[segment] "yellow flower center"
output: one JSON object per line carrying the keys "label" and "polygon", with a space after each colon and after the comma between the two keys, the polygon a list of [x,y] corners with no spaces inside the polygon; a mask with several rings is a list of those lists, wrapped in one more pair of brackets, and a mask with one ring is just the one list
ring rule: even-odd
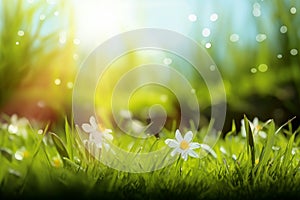
{"label": "yellow flower center", "polygon": [[29,157],[30,153],[26,150],[23,152],[23,157],[25,158]]}
{"label": "yellow flower center", "polygon": [[98,124],[98,128],[101,132],[105,130],[105,129],[102,124]]}
{"label": "yellow flower center", "polygon": [[189,148],[189,143],[187,141],[183,140],[182,141],[180,144],[180,148],[183,150],[185,150]]}
{"label": "yellow flower center", "polygon": [[258,124],[255,128],[258,132],[259,131],[262,129],[262,126]]}
{"label": "yellow flower center", "polygon": [[60,167],[62,163],[61,162],[59,158],[53,158],[53,166],[58,168],[59,167]]}

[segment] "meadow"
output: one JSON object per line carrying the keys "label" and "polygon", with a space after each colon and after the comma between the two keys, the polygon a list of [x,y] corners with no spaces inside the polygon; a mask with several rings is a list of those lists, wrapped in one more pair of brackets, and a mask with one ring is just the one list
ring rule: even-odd
{"label": "meadow", "polygon": [[[111,2],[102,0],[82,2],[76,1],[38,0],[0,0],[0,199],[21,198],[35,198],[64,199],[69,197],[99,199],[294,199],[300,198],[300,57],[299,0],[229,1],[178,1],[168,0],[158,3],[154,1]],[[138,48],[137,44],[149,41],[158,45],[152,48]],[[165,37],[165,32],[180,39],[169,42],[170,37]],[[175,49],[158,48],[160,44],[168,44]],[[163,35],[148,34],[154,29]],[[147,34],[138,37],[134,34],[140,31]],[[115,52],[123,53],[112,58]],[[198,50],[192,52],[194,43]],[[110,64],[106,66],[101,65],[104,61]],[[194,66],[200,63],[200,69]]]}

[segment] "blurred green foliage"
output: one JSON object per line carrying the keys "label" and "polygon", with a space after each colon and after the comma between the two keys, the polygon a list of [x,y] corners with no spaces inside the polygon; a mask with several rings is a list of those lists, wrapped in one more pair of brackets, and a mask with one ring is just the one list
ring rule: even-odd
{"label": "blurred green foliage", "polygon": [[[227,91],[227,98],[229,107],[228,112],[228,120],[234,118],[242,118],[242,113],[247,113],[252,117],[259,116],[263,119],[273,118],[276,122],[281,123],[294,116],[300,116],[300,58],[299,54],[300,40],[300,31],[299,27],[300,19],[299,15],[300,1],[287,1],[278,0],[274,1],[249,1],[246,9],[235,7],[247,13],[248,23],[243,25],[243,30],[234,30],[235,25],[234,22],[240,20],[232,18],[220,19],[219,24],[215,28],[212,38],[212,48],[208,49],[222,73]],[[239,33],[239,41],[234,41],[235,35]],[[260,40],[259,35],[264,35],[267,39]],[[233,41],[229,40],[233,36]],[[294,122],[299,123],[299,119]],[[220,40],[227,41],[222,43]],[[219,47],[220,44],[225,46]]]}
{"label": "blurred green foliage", "polygon": [[[300,116],[300,63],[299,48],[300,44],[299,15],[300,5],[299,1],[278,0],[272,1],[249,1],[241,3],[233,0],[228,2],[228,5],[218,0],[208,2],[210,6],[214,8],[219,17],[209,25],[209,18],[204,11],[205,5],[196,1],[191,1],[190,5],[198,17],[197,23],[192,23],[190,36],[204,46],[208,41],[212,46],[207,50],[217,65],[222,74],[226,90],[228,109],[225,131],[230,129],[231,120],[235,118],[238,123],[245,112],[251,117],[258,116],[264,120],[272,118],[277,122],[281,123],[294,116]],[[0,0],[0,16],[0,107],[15,99],[22,99],[25,95],[27,99],[43,100],[58,112],[71,105],[64,96],[71,97],[66,85],[73,82],[74,75],[74,66],[81,64],[75,63],[73,58],[74,48],[73,41],[75,30],[71,8],[61,2],[55,5],[49,4],[45,1],[28,1],[14,0]],[[103,86],[100,95],[96,97],[96,104],[99,114],[112,120],[110,108],[112,89],[123,73],[144,62],[152,61],[161,63],[165,56],[172,58],[172,66],[190,80],[198,97],[202,116],[201,123],[206,124],[209,120],[211,103],[207,87],[203,81],[191,68],[188,64],[174,55],[166,53],[156,54],[138,53],[128,55],[120,61],[118,66],[109,70],[110,75],[104,77]],[[147,124],[147,108],[156,103],[162,104],[169,113],[169,128],[180,116],[180,106],[171,92],[153,87],[136,91],[128,105],[135,118]],[[209,27],[211,31],[209,37],[204,37],[202,32],[205,27]],[[121,97],[115,100],[115,105],[124,110]],[[55,79],[60,79],[59,87],[53,84]],[[82,55],[87,55],[84,49],[80,49]],[[35,85],[33,89],[28,89],[28,85]],[[62,35],[66,41],[60,43]],[[133,81],[137,82],[142,76]],[[292,123],[299,123],[298,119]],[[135,19],[142,21],[148,19]],[[59,11],[59,16],[54,14]]]}
{"label": "blurred green foliage", "polygon": [[[63,1],[55,5],[45,1],[0,0],[0,4],[0,93],[0,110],[10,113],[15,112],[28,117],[36,118],[37,113],[33,114],[27,112],[35,112],[32,104],[39,102],[40,107],[48,107],[55,112],[63,111],[67,103],[70,106],[70,89],[67,88],[67,82],[73,82],[75,65],[73,58],[74,47],[73,42],[74,27],[72,23],[72,15]],[[60,79],[60,88],[54,84],[55,79]],[[23,104],[24,111],[18,106]],[[66,39],[62,41],[62,34]],[[29,111],[24,109],[28,107]]]}
{"label": "blurred green foliage", "polygon": [[[188,6],[194,6],[191,12],[198,16],[197,21],[192,22],[190,36],[204,47],[208,42],[212,45],[207,50],[221,72],[226,89],[227,103],[228,107],[224,132],[228,131],[231,126],[231,120],[235,118],[238,123],[243,117],[246,112],[250,118],[257,116],[264,120],[272,118],[278,123],[282,123],[295,116],[300,117],[300,59],[299,52],[300,42],[299,15],[300,1],[236,1],[232,0],[225,3],[219,0],[201,2],[197,1],[188,2]],[[106,87],[98,97],[100,102],[109,107],[111,100],[109,96],[115,83],[119,80],[125,69],[130,70],[134,66],[151,61],[161,63],[166,56],[173,60],[171,65],[190,81],[198,98],[201,111],[201,124],[206,124],[210,117],[211,100],[205,83],[186,61],[185,62],[177,56],[166,53],[146,54],[135,54],[127,55],[127,59],[122,58],[121,65],[110,71],[111,75],[106,79],[108,83]],[[129,107],[134,117],[146,123],[147,117],[146,110],[153,104],[158,103],[162,104],[170,115],[169,125],[180,116],[180,107],[173,96],[164,91],[149,88],[145,90],[136,91]],[[207,13],[206,8],[215,10],[219,18],[215,21],[209,21],[211,13]],[[160,101],[164,93],[169,97],[167,103]],[[207,37],[203,35],[203,29],[211,29]],[[147,76],[161,76],[158,74],[147,74]],[[299,125],[299,118],[292,122]],[[137,82],[142,76],[132,81]],[[139,19],[145,22],[150,19]],[[124,100],[120,97],[116,102]],[[109,116],[108,112],[103,116]],[[212,7],[206,6],[205,2]],[[188,98],[185,103],[188,105]],[[165,75],[165,79],[170,78]],[[170,79],[170,83],[175,80]]]}

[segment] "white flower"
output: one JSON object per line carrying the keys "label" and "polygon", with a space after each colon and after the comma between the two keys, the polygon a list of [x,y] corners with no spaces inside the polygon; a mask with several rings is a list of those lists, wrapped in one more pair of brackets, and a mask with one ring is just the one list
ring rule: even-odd
{"label": "white flower", "polygon": [[27,129],[29,125],[29,121],[25,118],[17,118],[19,117],[15,114],[13,114],[10,119],[10,123],[7,125],[7,129],[9,133],[24,137],[25,138],[27,138]]}
{"label": "white flower", "polygon": [[[267,136],[266,132],[262,131],[262,130],[264,126],[260,125],[259,122],[258,118],[256,116],[253,120],[253,122],[249,121],[249,124],[252,132],[254,136],[260,135],[259,136],[264,139],[268,137]],[[244,120],[243,118],[241,121],[241,133],[243,137],[246,137],[246,132]]]}
{"label": "white flower", "polygon": [[166,138],[165,143],[170,147],[175,149],[171,152],[171,156],[173,156],[177,154],[177,153],[181,154],[181,156],[184,160],[185,162],[188,158],[188,156],[194,157],[195,158],[199,158],[199,155],[192,149],[202,148],[205,150],[206,150],[211,153],[215,158],[216,156],[215,152],[207,145],[205,144],[200,144],[196,142],[191,142],[193,138],[193,133],[190,131],[187,132],[183,138],[182,135],[178,129],[177,129],[175,133],[175,136],[176,140],[174,139],[167,139]]}
{"label": "white flower", "polygon": [[89,120],[90,124],[86,123],[82,124],[82,129],[87,133],[89,133],[89,139],[84,141],[86,143],[95,143],[97,148],[102,148],[102,144],[107,150],[109,147],[105,140],[113,140],[113,136],[109,133],[112,132],[110,129],[106,129],[103,131],[100,130],[98,125],[94,116],[91,116]]}
{"label": "white flower", "polygon": [[24,158],[28,158],[30,155],[30,154],[28,150],[27,151],[25,147],[21,147],[19,150],[18,149],[14,155],[15,159],[20,161],[24,159]]}

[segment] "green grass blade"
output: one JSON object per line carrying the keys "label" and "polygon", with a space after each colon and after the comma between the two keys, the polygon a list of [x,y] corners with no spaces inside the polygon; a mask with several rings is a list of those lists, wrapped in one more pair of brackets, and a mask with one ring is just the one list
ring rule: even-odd
{"label": "green grass blade", "polygon": [[225,138],[228,138],[233,135],[236,135],[236,126],[234,118],[232,121],[232,127],[230,131],[231,132],[228,132],[225,136]]}
{"label": "green grass blade", "polygon": [[292,154],[293,145],[295,137],[295,134],[293,134],[290,138],[288,143],[286,147],[285,154],[284,152],[284,157],[281,165],[281,169],[286,170],[284,169],[288,169],[288,167],[291,162],[290,162],[292,158],[293,155]]}
{"label": "green grass blade", "polygon": [[[284,126],[289,125],[290,126],[291,125],[291,121],[295,119],[297,117],[293,117],[293,118],[289,120],[277,129],[275,134],[278,134],[279,132]],[[291,130],[293,129],[289,128],[290,130],[291,133],[292,131]],[[299,128],[300,128],[300,127],[299,126]]]}
{"label": "green grass blade", "polygon": [[250,152],[251,162],[253,167],[255,164],[255,148],[254,143],[253,134],[250,127],[249,121],[246,116],[247,115],[244,115],[244,119],[246,134],[248,148]]}
{"label": "green grass blade", "polygon": [[66,158],[70,159],[68,152],[62,140],[54,133],[50,132],[51,137],[58,152],[62,158],[66,157]]}
{"label": "green grass blade", "polygon": [[64,166],[69,169],[70,169],[75,172],[79,172],[77,171],[81,170],[83,169],[80,167],[81,166],[77,164],[66,157],[61,158],[63,159]]}
{"label": "green grass blade", "polygon": [[67,150],[71,160],[73,159],[73,147],[72,149],[74,141],[72,135],[72,130],[71,132],[70,127],[68,123],[67,118],[65,118],[65,128],[66,142]]}
{"label": "green grass blade", "polygon": [[10,149],[4,148],[0,148],[0,152],[2,156],[6,158],[7,160],[11,162],[12,161],[13,153]]}
{"label": "green grass blade", "polygon": [[257,177],[259,176],[261,171],[263,167],[267,165],[270,158],[272,154],[272,146],[274,145],[276,132],[275,131],[275,124],[273,120],[272,120],[269,127],[268,131],[268,135],[267,140],[264,147],[263,147],[262,151],[260,155],[259,162],[255,168],[255,170],[254,170],[258,176]]}

